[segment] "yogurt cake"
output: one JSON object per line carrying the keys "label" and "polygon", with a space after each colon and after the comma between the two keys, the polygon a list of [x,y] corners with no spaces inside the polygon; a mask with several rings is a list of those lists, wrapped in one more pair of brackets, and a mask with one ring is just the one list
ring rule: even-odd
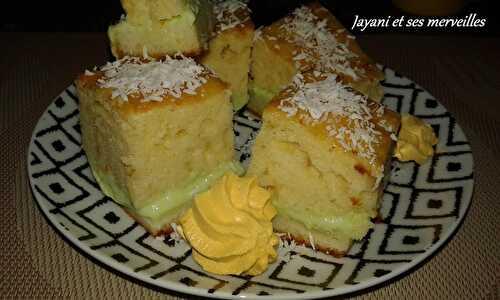
{"label": "yogurt cake", "polygon": [[104,193],[118,203],[131,215],[154,235],[171,231],[170,225],[190,206],[194,195],[209,188],[213,182],[230,170],[240,175],[242,171],[238,164],[234,163],[234,136],[232,128],[232,109],[229,87],[207,69],[190,58],[182,57],[173,58],[167,57],[162,61],[145,61],[139,58],[126,57],[91,72],[87,71],[76,79],[77,92],[80,102],[80,121],[82,133],[82,143],[94,175]]}
{"label": "yogurt cake", "polygon": [[372,225],[371,218],[376,217],[384,187],[384,178],[388,171],[400,122],[399,115],[350,88],[335,74],[318,74],[308,72],[295,75],[292,84],[273,99],[263,112],[263,124],[255,142],[248,174],[257,177],[261,185],[274,191],[273,204],[278,212],[273,221],[275,231],[287,233],[296,241],[308,244],[314,248],[337,255],[345,255],[354,240],[363,238]]}
{"label": "yogurt cake", "polygon": [[118,23],[109,27],[108,35],[114,57],[119,58],[126,56],[142,57],[144,52],[157,59],[163,59],[165,55],[174,55],[178,53],[182,53],[187,56],[193,56],[201,54],[208,47],[208,40],[212,34],[215,23],[212,1],[207,0],[121,0],[122,6],[126,13]]}
{"label": "yogurt cake", "polygon": [[313,2],[296,9],[290,14],[263,28],[257,32],[252,53],[250,95],[249,108],[259,114],[277,93],[289,84],[294,76],[300,72],[312,71],[333,73],[340,77],[345,84],[376,101],[380,101],[383,95],[379,81],[383,80],[384,76],[374,63],[361,49],[356,42],[354,36],[350,35],[338,20],[325,8],[318,2]]}
{"label": "yogurt cake", "polygon": [[229,84],[232,92],[231,98],[233,103],[234,110],[240,110],[248,101],[248,77],[249,73],[251,52],[254,35],[254,25],[250,17],[250,10],[245,1],[235,0],[228,0],[215,2],[214,10],[216,21],[214,34],[212,38],[209,42],[208,50],[201,57],[200,62],[208,67],[216,73],[221,79]]}

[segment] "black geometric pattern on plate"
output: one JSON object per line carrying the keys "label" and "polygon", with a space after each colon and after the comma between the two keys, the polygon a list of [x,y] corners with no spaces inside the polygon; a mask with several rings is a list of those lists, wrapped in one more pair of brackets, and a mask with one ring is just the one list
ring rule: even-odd
{"label": "black geometric pattern on plate", "polygon": [[[74,86],[69,87],[55,99],[40,119],[34,131],[28,154],[28,168],[33,194],[43,213],[76,246],[122,273],[162,287],[199,295],[213,294],[219,297],[272,296],[309,297],[332,296],[364,288],[389,279],[407,270],[411,264],[417,263],[430,255],[452,235],[470,205],[473,181],[473,158],[466,137],[454,118],[437,100],[417,84],[387,68],[383,68],[386,78],[382,83],[385,92],[383,103],[401,113],[411,113],[430,123],[439,138],[435,156],[423,165],[393,160],[390,178],[382,199],[379,220],[363,240],[355,242],[346,257],[336,258],[300,246],[276,260],[263,275],[256,276],[220,276],[206,273],[193,261],[190,248],[186,243],[170,237],[153,237],[131,218],[114,202],[102,194],[93,176],[81,144],[78,103]],[[246,167],[251,159],[251,147],[261,125],[260,119],[245,110],[234,116],[235,146],[240,160]]]}

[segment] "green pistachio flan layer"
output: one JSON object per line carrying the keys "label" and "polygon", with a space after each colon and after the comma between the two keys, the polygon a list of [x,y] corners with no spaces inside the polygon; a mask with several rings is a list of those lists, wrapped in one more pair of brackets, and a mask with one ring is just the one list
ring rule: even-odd
{"label": "green pistachio flan layer", "polygon": [[127,192],[119,187],[113,177],[106,173],[97,171],[93,168],[93,173],[103,193],[107,196],[111,198],[117,203],[125,207],[134,214],[146,219],[152,224],[157,223],[163,223],[162,219],[170,215],[175,215],[178,211],[192,200],[196,194],[206,191],[220,178],[227,172],[232,172],[240,176],[245,172],[243,168],[238,162],[232,161],[222,163],[210,172],[194,177],[185,183],[174,189],[165,190],[160,196],[146,202],[147,204],[140,207],[136,207],[131,200]]}

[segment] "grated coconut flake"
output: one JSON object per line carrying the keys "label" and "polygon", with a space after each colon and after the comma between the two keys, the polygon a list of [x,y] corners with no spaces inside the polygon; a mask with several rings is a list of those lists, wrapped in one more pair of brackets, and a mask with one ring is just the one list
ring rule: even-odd
{"label": "grated coconut flake", "polygon": [[[336,34],[331,32],[327,27],[327,20],[318,18],[309,7],[303,6],[296,9],[291,16],[286,17],[284,23],[281,27],[289,36],[288,40],[304,48],[299,53],[295,53],[294,61],[298,61],[302,60],[313,65],[313,68],[319,71],[330,72],[333,70],[351,77],[356,80],[360,74],[364,74],[364,70],[355,68],[351,65],[350,59],[358,57],[358,55],[349,50],[345,44],[338,41],[336,35],[345,31],[345,29],[336,30]],[[348,35],[348,39],[354,39],[353,35]]]}
{"label": "grated coconut flake", "polygon": [[[207,74],[207,70],[192,59],[180,55],[175,58],[168,56],[162,61],[141,62],[140,58],[132,57],[127,56],[114,62],[109,62],[99,69],[103,72],[103,77],[97,80],[98,87],[109,88],[112,90],[112,98],[118,98],[127,103],[130,94],[138,94],[143,97],[142,102],[157,101],[162,101],[164,95],[170,95],[176,98],[180,98],[182,94],[196,95],[196,89],[203,85],[208,80],[203,76]],[[146,57],[148,50],[144,49]]]}
{"label": "grated coconut flake", "polygon": [[[381,132],[378,131],[374,123],[374,118],[368,106],[367,97],[361,95],[353,92],[350,88],[339,83],[335,74],[330,74],[323,80],[307,83],[304,82],[304,76],[299,73],[292,79],[292,88],[295,92],[290,96],[281,100],[278,108],[284,112],[290,117],[296,115],[300,110],[307,113],[307,119],[311,122],[315,123],[320,122],[325,122],[328,135],[336,139],[345,151],[350,151],[355,152],[361,157],[367,159],[370,164],[375,164],[376,158],[375,145],[380,143]],[[341,119],[347,120],[348,126],[338,127],[335,125]]]}
{"label": "grated coconut flake", "polygon": [[308,232],[308,234],[309,242],[314,252],[315,251],[316,251],[314,240],[313,236],[311,232]]}

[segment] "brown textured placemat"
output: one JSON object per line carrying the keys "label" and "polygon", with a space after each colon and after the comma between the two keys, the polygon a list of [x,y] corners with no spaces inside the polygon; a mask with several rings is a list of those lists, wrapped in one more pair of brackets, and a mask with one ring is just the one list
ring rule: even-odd
{"label": "brown textured placemat", "polygon": [[[26,151],[31,133],[38,118],[50,101],[62,91],[82,69],[105,61],[107,52],[104,35],[82,34],[0,34],[1,41],[7,41],[11,47],[0,49],[0,152],[1,168],[0,179],[2,207],[0,211],[0,297],[18,299],[37,298],[117,299],[121,298],[184,299],[188,296],[169,291],[153,289],[121,277],[92,261],[70,246],[45,220],[32,198],[26,173]],[[351,296],[357,299],[498,299],[500,286],[500,223],[497,215],[500,211],[500,186],[498,182],[500,166],[500,146],[499,121],[495,115],[500,109],[500,73],[499,62],[493,60],[500,50],[500,43],[495,39],[417,37],[400,35],[390,36],[364,36],[361,41],[368,53],[378,60],[412,79],[428,90],[455,115],[472,145],[475,167],[475,190],[472,203],[464,224],[450,242],[430,260],[409,274],[392,283]],[[465,44],[471,47],[458,47]]]}

